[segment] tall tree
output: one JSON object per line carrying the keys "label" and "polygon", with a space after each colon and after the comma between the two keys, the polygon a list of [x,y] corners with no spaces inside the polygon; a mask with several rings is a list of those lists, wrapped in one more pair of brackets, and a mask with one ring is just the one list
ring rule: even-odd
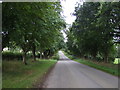
{"label": "tall tree", "polygon": [[[100,3],[88,2],[84,2],[83,5],[79,5],[75,8],[75,12],[74,14],[76,17],[76,19],[69,31],[68,36],[68,40],[67,45],[68,43],[68,48],[70,48],[70,51],[76,54],[76,50],[80,57],[81,56],[87,57],[92,59],[96,59],[96,56],[100,56],[105,60],[103,61],[108,62],[108,58],[110,57],[110,53],[112,53],[114,47],[113,36],[114,36],[113,34],[116,30],[117,28],[117,31],[119,30],[120,22],[119,23],[120,16],[120,12],[118,12],[120,9],[120,3],[118,2],[106,2]],[[117,37],[118,36],[118,32],[117,33]],[[73,43],[74,41],[75,43],[75,44]],[[74,46],[76,47],[73,47]]]}
{"label": "tall tree", "polygon": [[[65,23],[60,14],[61,10],[61,6],[59,2],[50,2],[44,3],[46,2],[33,3],[29,2],[31,3],[3,3],[3,41],[8,40],[5,42],[10,43],[14,43],[22,49],[23,53],[23,63],[26,64],[26,56],[27,52],[32,50],[33,56],[34,61],[35,59],[35,54],[37,48],[38,50],[38,47],[41,54],[48,49],[52,48],[51,47],[55,42],[55,37],[59,34],[61,29],[64,27]],[[4,47],[7,46],[6,43],[3,42]],[[5,8],[5,12],[4,10]]]}

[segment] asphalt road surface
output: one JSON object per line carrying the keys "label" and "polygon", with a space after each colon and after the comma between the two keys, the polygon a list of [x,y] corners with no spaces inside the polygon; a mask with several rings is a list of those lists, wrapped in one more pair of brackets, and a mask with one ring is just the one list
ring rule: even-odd
{"label": "asphalt road surface", "polygon": [[57,63],[54,68],[49,75],[46,80],[44,84],[44,87],[49,88],[118,88],[118,77],[114,76],[104,72],[90,67],[79,63],[71,60],[65,56],[62,52],[63,51],[59,51],[60,59]]}

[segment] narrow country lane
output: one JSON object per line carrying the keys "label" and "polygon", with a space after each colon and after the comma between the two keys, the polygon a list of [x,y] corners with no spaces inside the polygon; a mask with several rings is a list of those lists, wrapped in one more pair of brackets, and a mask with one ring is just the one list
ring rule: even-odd
{"label": "narrow country lane", "polygon": [[44,84],[44,87],[49,88],[118,88],[118,79],[117,77],[101,71],[99,70],[97,70],[88,66],[81,64],[71,60],[65,56],[62,52],[63,51],[59,51],[60,59],[57,63],[54,68],[51,72],[49,76],[47,78]]}

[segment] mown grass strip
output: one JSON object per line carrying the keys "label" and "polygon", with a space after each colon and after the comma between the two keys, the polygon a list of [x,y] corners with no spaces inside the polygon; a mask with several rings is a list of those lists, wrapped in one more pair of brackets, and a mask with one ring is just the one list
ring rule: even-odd
{"label": "mown grass strip", "polygon": [[114,68],[105,66],[98,64],[100,63],[97,64],[91,61],[80,59],[75,59],[74,61],[87,65],[100,70],[104,71],[113,75],[118,76],[119,75],[120,77],[120,73],[118,72],[118,68],[116,67],[117,68],[112,67]]}
{"label": "mown grass strip", "polygon": [[73,57],[73,56],[68,54],[65,52],[63,53],[69,58],[73,60],[82,64],[88,65],[89,66],[103,71],[111,74],[116,76],[120,76],[120,71],[119,73],[120,69],[119,70],[118,65],[113,64],[109,64],[105,65],[107,64],[102,62],[97,62],[90,60],[86,60],[78,58]]}
{"label": "mown grass strip", "polygon": [[39,82],[37,81],[41,79],[40,78],[44,77],[43,76],[49,69],[51,67],[58,61],[56,60],[39,60],[35,62],[29,62],[29,64],[28,65],[24,65],[21,61],[3,61],[3,78],[2,76],[3,80],[2,87],[5,88],[32,88],[34,83]]}

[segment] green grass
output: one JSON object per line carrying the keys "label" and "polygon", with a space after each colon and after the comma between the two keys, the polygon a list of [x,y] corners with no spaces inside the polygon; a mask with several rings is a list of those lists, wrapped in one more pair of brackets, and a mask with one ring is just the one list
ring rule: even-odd
{"label": "green grass", "polygon": [[3,76],[2,81],[3,79],[2,87],[5,88],[32,88],[34,83],[38,82],[39,79],[40,81],[40,77],[41,79],[46,72],[47,72],[49,68],[53,66],[57,61],[55,60],[38,60],[35,62],[31,62],[30,60],[28,65],[24,65],[21,61],[3,61]]}
{"label": "green grass", "polygon": [[92,67],[106,72],[116,76],[120,76],[120,72],[118,72],[118,67],[113,65],[113,68],[112,66],[110,67],[109,67],[103,63],[102,65],[102,63],[98,63],[91,61],[80,59],[75,59],[74,61],[87,65]]}
{"label": "green grass", "polygon": [[120,76],[120,71],[119,73],[120,69],[118,69],[118,65],[113,64],[109,63],[100,62],[89,60],[82,59],[78,58],[76,58],[70,55],[65,52],[63,53],[69,58],[75,61],[89,66],[103,71],[111,74],[116,76]]}

